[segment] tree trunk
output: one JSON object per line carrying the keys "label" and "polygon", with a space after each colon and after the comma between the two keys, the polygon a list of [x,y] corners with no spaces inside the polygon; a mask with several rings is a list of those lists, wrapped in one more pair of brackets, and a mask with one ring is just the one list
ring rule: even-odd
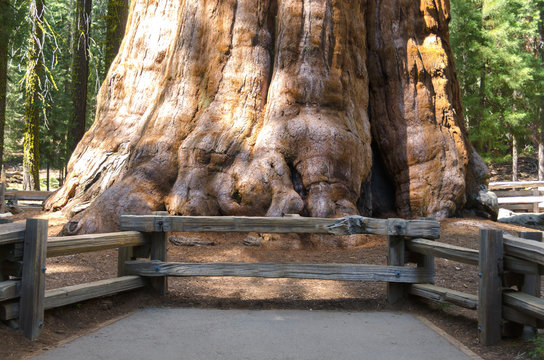
{"label": "tree trunk", "polygon": [[30,18],[32,21],[29,40],[29,48],[27,52],[27,72],[25,80],[25,120],[24,139],[23,162],[23,186],[24,190],[40,190],[39,177],[40,154],[39,153],[39,128],[41,120],[41,101],[40,96],[43,73],[42,61],[43,41],[43,0],[31,0],[29,6]]}
{"label": "tree trunk", "polygon": [[48,160],[46,167],[46,191],[50,191],[50,164]]}
{"label": "tree trunk", "polygon": [[89,63],[89,56],[91,17],[92,0],[76,0],[76,6],[74,28],[74,33],[72,47],[72,70],[71,74],[72,82],[72,107],[71,123],[72,129],[70,138],[71,148],[72,151],[85,133],[86,121],[87,92]]}
{"label": "tree trunk", "polygon": [[4,137],[4,131],[6,115],[7,78],[8,64],[8,47],[10,35],[9,20],[7,17],[11,13],[9,0],[0,0],[0,39],[4,39],[0,43],[0,169],[4,168],[3,167]]}
{"label": "tree trunk", "polygon": [[[539,98],[540,102],[539,118],[540,122],[539,147],[538,160],[539,164],[538,169],[538,178],[540,181],[544,181],[544,94],[541,94]],[[538,49],[538,55],[541,60],[541,64],[544,64],[544,9],[541,9],[540,12],[539,33],[540,37],[539,42],[541,45]]]}
{"label": "tree trunk", "polygon": [[117,54],[125,32],[127,18],[128,16],[128,0],[108,0],[107,6],[106,27],[105,64],[105,69],[107,73],[114,58]]}
{"label": "tree trunk", "polygon": [[52,210],[63,208],[69,215],[77,214],[66,230],[70,233],[115,230],[121,213],[145,213],[165,209],[174,214],[197,215],[278,215],[294,213],[310,216],[332,217],[359,213],[358,203],[368,190],[372,165],[371,142],[373,138],[391,187],[383,191],[395,194],[395,206],[400,216],[449,216],[464,207],[467,193],[472,196],[487,175],[486,168],[469,143],[463,123],[459,91],[453,67],[448,31],[449,3],[445,1],[372,0],[368,1],[293,0],[157,1],[132,1],[126,36],[99,93],[96,121],[77,147],[68,165],[68,174],[64,186],[47,201],[46,208]]}
{"label": "tree trunk", "polygon": [[512,181],[516,182],[517,180],[518,182],[518,158],[519,160],[518,154],[518,150],[517,139],[515,135],[512,135]]}

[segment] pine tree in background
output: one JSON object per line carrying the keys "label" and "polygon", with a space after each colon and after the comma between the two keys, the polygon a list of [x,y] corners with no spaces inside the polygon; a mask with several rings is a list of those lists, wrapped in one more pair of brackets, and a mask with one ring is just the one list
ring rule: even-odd
{"label": "pine tree in background", "polygon": [[41,98],[40,94],[43,75],[42,55],[44,41],[43,30],[43,4],[42,0],[31,0],[29,7],[29,21],[31,25],[30,31],[29,46],[27,53],[27,57],[25,81],[25,120],[24,143],[23,166],[23,188],[26,190],[39,190],[39,167],[40,163],[39,146],[39,128],[41,120]]}
{"label": "pine tree in background", "polygon": [[[515,163],[517,152],[514,145],[522,151],[529,145],[537,145],[540,141],[538,136],[539,112],[535,95],[542,92],[542,81],[538,81],[541,64],[535,61],[535,40],[538,36],[539,13],[542,6],[542,0],[452,0],[451,40],[463,99],[463,104],[470,137],[478,151],[489,160],[498,161],[502,158],[511,158]],[[517,165],[512,163],[514,170]]]}
{"label": "pine tree in background", "polygon": [[12,11],[10,5],[9,0],[0,0],[0,39],[3,39],[0,42],[0,171],[3,166],[4,140],[4,131],[6,115],[7,78],[8,62],[8,48],[10,33],[10,20],[9,18]]}
{"label": "pine tree in background", "polygon": [[128,13],[128,0],[108,0],[107,5],[106,27],[107,27],[106,31],[105,72],[107,72],[118,51],[120,45],[124,35]]}
{"label": "pine tree in background", "polygon": [[91,18],[92,0],[76,0],[75,22],[72,49],[73,58],[72,63],[72,103],[73,107],[71,119],[72,130],[69,137],[71,150],[75,149],[77,144],[83,136],[85,132],[87,103],[87,90],[89,71],[89,62],[90,54],[89,52],[90,42]]}
{"label": "pine tree in background", "polygon": [[451,0],[452,20],[450,24],[451,40],[457,73],[460,83],[465,121],[473,144],[478,152],[482,152],[485,147],[486,138],[480,127],[485,111],[485,83],[486,61],[482,54],[483,49],[487,44],[482,22],[482,12],[483,0]]}
{"label": "pine tree in background", "polygon": [[542,181],[544,180],[544,1],[540,1],[540,5],[539,31],[536,39],[535,54],[536,61],[538,62],[538,71],[537,83],[541,85],[540,91],[537,95],[538,99],[537,105],[538,111],[539,135],[538,158],[539,165],[538,168],[538,179]]}

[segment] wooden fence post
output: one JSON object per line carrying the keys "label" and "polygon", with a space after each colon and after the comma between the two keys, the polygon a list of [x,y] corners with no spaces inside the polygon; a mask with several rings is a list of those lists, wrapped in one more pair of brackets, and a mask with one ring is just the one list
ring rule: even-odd
{"label": "wooden fence post", "polygon": [[[170,230],[164,221],[158,220],[156,223],[156,229],[161,231],[152,232],[148,234],[149,241],[151,245],[150,260],[155,260],[166,261],[167,257],[167,243],[168,231]],[[150,286],[156,291],[161,294],[168,294],[168,276],[162,276],[160,277],[154,277],[150,278]],[[156,211],[151,214],[161,216],[169,216],[168,212],[164,211]]]}
{"label": "wooden fence post", "polygon": [[19,305],[19,325],[25,336],[31,340],[36,339],[40,334],[43,326],[44,312],[45,273],[48,227],[48,221],[44,219],[27,219],[26,224],[23,259],[23,270],[21,284],[21,293]]}
{"label": "wooden fence post", "polygon": [[502,310],[502,285],[503,263],[503,234],[501,230],[494,230],[480,229],[479,271],[478,311],[479,335],[480,342],[484,345],[492,345],[498,343],[501,338]]}
{"label": "wooden fence post", "polygon": [[[150,259],[155,260],[166,261],[167,247],[167,232],[153,232],[148,235],[151,241],[151,252]],[[167,276],[163,276],[159,277],[154,277],[150,278],[150,283],[151,287],[161,294],[166,294],[168,291],[168,280]]]}
{"label": "wooden fence post", "polygon": [[[404,237],[400,236],[388,236],[388,245],[387,264],[393,266],[403,266],[405,263],[405,246]],[[389,282],[387,285],[387,300],[389,304],[394,304],[403,298],[408,294],[408,290],[406,284],[398,283],[393,283]]]}
{"label": "wooden fence post", "polygon": [[5,213],[6,211],[6,207],[5,196],[6,186],[4,182],[1,182],[0,185],[0,213]]}
{"label": "wooden fence post", "polygon": [[[540,298],[541,292],[541,281],[540,274],[536,275],[532,274],[525,274],[523,278],[523,282],[522,286],[519,290],[530,295]],[[542,242],[543,240],[542,232],[520,232],[519,235],[521,238]],[[530,338],[536,336],[537,332],[536,328],[529,326],[525,326],[523,330],[523,336],[526,338]]]}
{"label": "wooden fence post", "polygon": [[127,275],[125,268],[125,262],[128,261],[133,260],[135,259],[133,255],[134,253],[134,247],[130,246],[131,247],[126,247],[118,248],[118,259],[117,276],[120,277]]}

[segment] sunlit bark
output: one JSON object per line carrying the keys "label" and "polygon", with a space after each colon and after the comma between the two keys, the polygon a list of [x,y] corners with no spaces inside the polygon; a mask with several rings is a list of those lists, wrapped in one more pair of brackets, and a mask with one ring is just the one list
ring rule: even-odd
{"label": "sunlit bark", "polygon": [[199,215],[256,215],[279,216],[290,213],[329,217],[358,213],[383,194],[371,194],[372,140],[381,154],[382,178],[374,176],[372,181],[389,184],[380,190],[395,198],[394,208],[403,216],[448,216],[464,206],[467,193],[474,192],[486,175],[485,165],[474,155],[463,125],[458,86],[453,67],[447,28],[449,12],[447,1],[372,0],[368,1],[328,0],[298,0],[154,1],[135,0],[132,4],[125,38],[99,93],[96,120],[76,149],[69,163],[65,185],[45,204],[49,210],[62,209],[75,217],[66,232],[89,232],[116,229],[120,213],[145,213],[164,209],[174,214]]}

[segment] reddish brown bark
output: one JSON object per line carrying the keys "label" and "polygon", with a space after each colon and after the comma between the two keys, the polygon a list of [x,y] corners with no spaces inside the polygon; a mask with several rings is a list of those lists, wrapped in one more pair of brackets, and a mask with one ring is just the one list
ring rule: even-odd
{"label": "reddish brown bark", "polygon": [[357,213],[368,204],[372,158],[371,142],[373,138],[384,160],[386,177],[393,178],[393,187],[384,190],[396,193],[396,206],[402,216],[448,216],[464,206],[467,177],[477,184],[486,169],[474,176],[470,146],[465,133],[447,32],[447,4],[424,0],[420,4],[407,1],[288,0],[188,1],[176,2],[161,0],[152,3],[133,1],[125,39],[101,89],[96,120],[71,157],[65,184],[45,205],[49,210],[63,209],[77,215],[67,232],[92,232],[116,228],[120,213],[144,213],[165,209],[174,214],[201,215],[258,215],[279,216],[290,212],[311,216],[338,216]]}

